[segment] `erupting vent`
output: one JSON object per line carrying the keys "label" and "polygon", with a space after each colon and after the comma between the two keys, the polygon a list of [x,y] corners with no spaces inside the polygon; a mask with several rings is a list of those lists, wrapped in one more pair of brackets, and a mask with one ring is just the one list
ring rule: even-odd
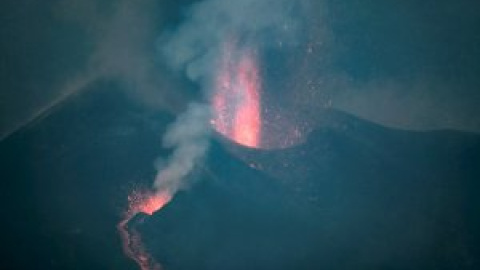
{"label": "erupting vent", "polygon": [[227,43],[224,47],[222,58],[219,65],[212,102],[214,113],[212,124],[217,131],[225,136],[238,143],[249,147],[256,148],[260,147],[262,133],[261,128],[260,91],[261,85],[258,67],[256,52],[250,49],[239,49],[235,43]]}

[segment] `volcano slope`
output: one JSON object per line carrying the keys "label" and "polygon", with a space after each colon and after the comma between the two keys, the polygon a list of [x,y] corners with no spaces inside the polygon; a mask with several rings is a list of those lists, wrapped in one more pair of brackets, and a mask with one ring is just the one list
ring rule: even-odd
{"label": "volcano slope", "polygon": [[169,153],[161,147],[160,138],[174,116],[146,109],[123,92],[121,86],[110,80],[99,80],[54,108],[49,113],[0,142],[0,189],[2,193],[0,200],[3,219],[0,223],[0,229],[3,233],[0,251],[1,257],[0,269],[90,269],[137,269],[137,265],[123,254],[122,245],[116,227],[127,206],[127,197],[137,186],[149,188],[156,172],[152,162],[159,156],[165,156]]}
{"label": "volcano slope", "polygon": [[[452,131],[440,131],[419,133],[387,129],[339,112],[314,112],[320,116],[318,129],[310,134],[304,144],[281,150],[257,150],[243,148],[220,139],[214,140],[203,169],[198,171],[190,188],[178,194],[171,203],[153,216],[133,220],[148,249],[166,269],[327,269],[479,269],[478,203],[480,151],[478,135]],[[107,80],[95,83],[35,122],[0,142],[2,223],[2,269],[138,269],[136,264],[122,253],[122,245],[116,227],[126,207],[127,197],[137,185],[149,187],[156,174],[152,163],[158,156],[167,157],[170,152],[161,148],[161,136],[174,117],[159,111],[146,110],[121,93],[118,85]]]}
{"label": "volcano slope", "polygon": [[179,193],[168,205],[138,226],[147,247],[167,270],[214,269],[459,269],[480,269],[479,206],[478,194],[480,177],[480,139],[478,135],[451,131],[413,132],[388,129],[336,111],[326,111],[323,115],[320,127],[310,134],[306,142],[295,147],[279,150],[248,149],[226,142],[214,141],[204,170],[197,175],[197,181],[188,189]]}

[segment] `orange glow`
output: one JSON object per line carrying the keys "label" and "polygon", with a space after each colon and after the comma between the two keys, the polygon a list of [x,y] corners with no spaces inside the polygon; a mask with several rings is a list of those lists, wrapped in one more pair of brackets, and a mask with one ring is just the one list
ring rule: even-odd
{"label": "orange glow", "polygon": [[127,228],[129,222],[137,213],[143,213],[150,215],[159,210],[170,201],[171,197],[169,193],[157,193],[150,191],[144,191],[134,190],[131,195],[128,196],[128,208],[123,219],[117,226],[120,235],[123,243],[123,250],[126,256],[133,260],[137,263],[141,270],[160,270],[161,268],[159,264],[154,259],[145,249],[142,242],[140,234],[134,229]]}
{"label": "orange glow", "polygon": [[218,75],[216,79],[215,90],[212,100],[212,105],[214,112],[214,117],[212,120],[212,124],[217,131],[236,142],[243,145],[256,148],[260,147],[261,129],[260,96],[259,91],[261,86],[256,55],[254,51],[250,50],[245,50],[239,51],[235,46],[235,44],[227,43],[224,49],[222,60],[220,64]]}
{"label": "orange glow", "polygon": [[129,206],[127,211],[127,215],[134,215],[140,212],[146,214],[151,215],[155,212],[163,207],[170,199],[170,195],[166,193],[157,193],[150,191],[142,191],[134,190],[128,197]]}

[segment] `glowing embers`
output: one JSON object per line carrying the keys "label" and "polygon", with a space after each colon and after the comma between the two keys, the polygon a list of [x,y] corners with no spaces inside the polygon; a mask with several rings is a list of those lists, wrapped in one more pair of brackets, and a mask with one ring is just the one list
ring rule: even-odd
{"label": "glowing embers", "polygon": [[212,99],[212,104],[214,113],[212,124],[217,131],[234,141],[240,144],[250,147],[259,148],[261,141],[261,126],[260,93],[261,84],[259,73],[256,53],[250,49],[238,49],[235,44],[227,43],[224,48],[221,61],[220,61],[216,79],[214,93]]}
{"label": "glowing embers", "polygon": [[128,197],[129,206],[127,211],[127,215],[131,215],[132,216],[138,213],[143,213],[151,215],[155,212],[163,207],[167,203],[168,203],[171,198],[170,194],[164,193],[156,193],[152,191],[144,190],[134,190]]}
{"label": "glowing embers", "polygon": [[140,213],[147,215],[151,215],[155,212],[159,210],[170,201],[171,197],[169,193],[157,193],[146,190],[134,190],[131,195],[128,196],[128,207],[123,220],[116,226],[119,232],[123,243],[123,250],[126,255],[137,263],[142,270],[157,270],[161,269],[159,264],[154,259],[145,249],[142,242],[140,234],[136,231],[135,227],[129,228],[129,222]]}

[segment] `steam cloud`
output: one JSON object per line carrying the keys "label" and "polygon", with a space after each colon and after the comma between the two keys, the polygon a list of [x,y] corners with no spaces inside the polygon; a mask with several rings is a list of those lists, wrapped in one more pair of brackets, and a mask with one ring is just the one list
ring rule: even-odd
{"label": "steam cloud", "polygon": [[[287,44],[295,43],[299,25],[293,16],[301,1],[281,0],[248,0],[236,1],[208,0],[194,4],[191,8],[185,21],[173,32],[164,35],[160,38],[159,49],[167,65],[173,70],[184,73],[191,81],[199,84],[206,99],[212,94],[209,88],[212,84],[217,68],[216,63],[222,52],[221,48],[227,40],[234,39],[246,46],[253,46],[260,43],[264,45],[272,41]],[[192,103],[188,108],[167,131],[163,139],[164,146],[174,148],[173,153],[164,168],[160,169],[153,187],[159,192],[167,192],[172,195],[187,184],[188,175],[202,159],[208,149],[210,129],[210,106],[206,104]]]}
{"label": "steam cloud", "polygon": [[[294,102],[293,107],[311,107],[314,111],[325,101],[334,107],[389,126],[414,129],[450,128],[480,132],[478,99],[479,41],[476,37],[477,13],[463,1],[454,2],[443,0],[432,10],[426,5],[392,5],[386,2],[380,5],[356,5],[357,1],[288,0],[248,0],[232,1],[210,0],[202,1],[192,0],[194,4],[180,27],[161,37],[160,50],[166,57],[163,63],[176,70],[182,70],[197,82],[207,78],[222,39],[237,35],[244,44],[257,42],[290,44],[298,42],[298,35],[308,35],[309,50],[307,70],[297,71],[299,79],[289,80],[296,83],[283,88],[295,90],[282,92],[285,99]],[[176,114],[185,108],[185,101],[191,94],[177,77],[171,78],[155,58],[155,49],[153,45],[158,37],[158,29],[168,29],[172,15],[188,1],[128,0],[107,1],[101,0],[62,0],[44,4],[51,6],[55,24],[61,23],[59,27],[48,24],[32,43],[45,41],[57,48],[70,45],[69,38],[48,34],[58,28],[67,29],[82,42],[68,50],[51,50],[51,57],[57,59],[77,59],[61,51],[69,51],[73,55],[85,55],[84,61],[65,69],[65,73],[51,73],[46,76],[46,83],[40,87],[30,87],[30,80],[38,80],[35,76],[26,78],[22,91],[2,91],[3,106],[0,110],[0,141],[38,119],[48,115],[53,107],[73,97],[94,82],[106,78],[119,82],[128,94],[147,105]],[[17,53],[20,60],[30,56],[18,49],[7,53]],[[35,5],[27,5],[22,10],[36,14]],[[406,18],[398,9],[414,12]],[[207,80],[201,82],[208,94]],[[19,29],[23,29],[23,19],[8,25],[20,22]],[[372,70],[367,78],[363,70]],[[335,63],[339,61],[344,64],[340,68]],[[301,70],[300,65],[289,65]],[[358,69],[363,77],[357,78]],[[418,16],[431,12],[431,16]],[[28,22],[38,17],[28,17]],[[45,68],[53,63],[45,62]]]}
{"label": "steam cloud", "polygon": [[164,147],[174,148],[174,152],[169,159],[167,165],[162,169],[158,173],[154,183],[154,188],[159,192],[166,192],[171,195],[175,194],[178,190],[185,187],[185,180],[188,174],[194,169],[196,164],[200,161],[208,150],[209,142],[209,135],[210,127],[208,123],[210,118],[210,111],[208,105],[197,103],[191,103],[185,112],[179,116],[175,122],[169,127],[163,138]]}
{"label": "steam cloud", "polygon": [[172,68],[184,70],[189,78],[195,81],[207,80],[215,66],[215,62],[219,54],[220,48],[225,41],[230,38],[239,40],[247,45],[254,43],[270,43],[274,42],[286,44],[296,43],[299,23],[295,14],[301,7],[301,1],[279,0],[251,0],[233,1],[209,0],[194,5],[190,12],[190,18],[172,34],[163,36],[164,44],[159,48]]}

